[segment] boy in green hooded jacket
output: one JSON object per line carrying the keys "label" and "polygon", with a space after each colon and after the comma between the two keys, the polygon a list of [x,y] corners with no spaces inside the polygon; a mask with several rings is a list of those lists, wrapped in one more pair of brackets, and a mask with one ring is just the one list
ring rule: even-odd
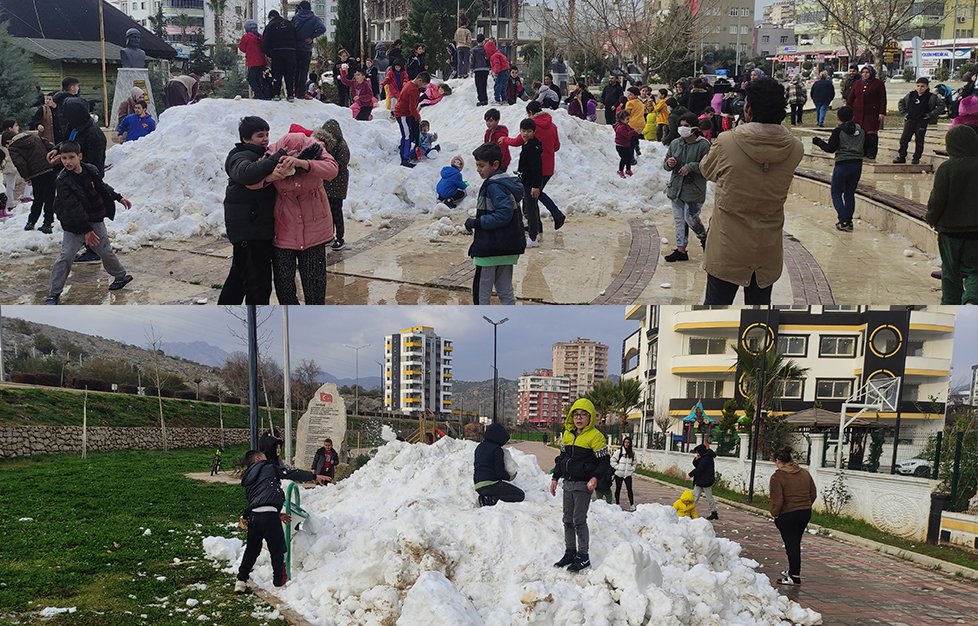
{"label": "boy in green hooded jacket", "polygon": [[597,486],[598,478],[606,473],[610,465],[610,454],[605,437],[595,426],[595,407],[589,399],[581,398],[572,405],[565,420],[565,429],[560,442],[560,454],[556,457],[550,491],[555,497],[558,481],[563,477],[563,520],[565,540],[565,555],[553,566],[568,567],[569,571],[577,572],[590,566],[589,554],[589,532],[587,524],[587,516],[592,494]]}

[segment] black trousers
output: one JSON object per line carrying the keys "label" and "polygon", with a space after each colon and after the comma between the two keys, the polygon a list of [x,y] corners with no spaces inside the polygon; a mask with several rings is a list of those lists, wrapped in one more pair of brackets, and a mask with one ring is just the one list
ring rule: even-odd
{"label": "black trousers", "polygon": [[478,70],[474,71],[474,75],[477,92],[478,102],[480,104],[488,104],[487,85],[489,70]]}
{"label": "black trousers", "polygon": [[616,145],[616,150],[620,158],[618,166],[618,171],[621,172],[631,169],[633,158],[633,146],[622,146]]}
{"label": "black trousers", "polygon": [[[57,175],[52,171],[35,177],[30,180],[33,187],[33,200],[28,219],[28,224],[35,224],[39,216],[43,213],[43,225],[52,225],[55,216],[54,207]],[[13,194],[13,190],[9,191]]]}
{"label": "black trousers", "polygon": [[803,103],[799,104],[791,103],[790,106],[790,123],[793,125],[798,124],[802,124],[803,109],[804,105]]}
{"label": "black trousers", "polygon": [[909,144],[912,137],[915,141],[915,147],[912,159],[919,160],[922,155],[924,150],[925,136],[929,121],[925,120],[905,120],[902,134],[900,140],[898,155],[902,158],[906,158]]}
{"label": "black trousers", "polygon": [[521,489],[506,481],[498,481],[496,483],[477,489],[477,493],[481,496],[493,498],[497,501],[512,502],[522,502],[525,497],[525,493]]}
{"label": "black trousers", "polygon": [[300,276],[306,305],[324,305],[327,279],[326,272],[326,250],[327,244],[323,243],[300,251],[280,248],[275,248],[273,252],[273,273],[276,296],[280,304],[299,305],[295,281],[295,275],[297,267]]}
{"label": "black trousers", "polygon": [[528,235],[531,240],[536,241],[538,235],[541,231],[542,227],[539,208],[539,203],[537,198],[533,198],[531,192],[533,189],[525,184],[523,186],[524,193],[522,201],[522,211],[526,220]]}
{"label": "black trousers", "polygon": [[609,107],[606,105],[604,109],[604,113],[605,121],[607,125],[612,126],[615,122],[615,118],[616,114],[615,111],[615,107]]}
{"label": "black trousers", "polygon": [[299,87],[305,85],[308,79],[309,69],[311,61],[312,53],[311,51],[304,51],[296,50],[295,56],[296,60],[295,77],[294,86]]}
{"label": "black trousers", "polygon": [[632,476],[622,477],[616,475],[614,476],[615,486],[615,500],[616,504],[620,504],[620,496],[622,484],[625,483],[629,504],[634,505]]}
{"label": "black trousers", "polygon": [[810,508],[781,514],[775,519],[775,523],[781,534],[783,540],[788,561],[788,572],[796,581],[800,579],[801,541],[808,523],[810,522],[812,512]]}
{"label": "black trousers", "polygon": [[878,148],[879,138],[877,133],[867,133],[865,138],[864,149],[864,154],[866,158],[872,159],[876,159],[878,152]]}
{"label": "black trousers", "polygon": [[264,67],[247,67],[247,81],[253,93],[253,97],[256,99],[268,99],[263,79],[262,78]]}
{"label": "black trousers", "polygon": [[344,241],[345,227],[344,229],[343,206],[344,199],[340,198],[328,197],[328,201],[330,206],[332,219],[334,227],[335,239],[340,241]]}
{"label": "black trousers", "polygon": [[233,245],[232,264],[219,296],[218,305],[240,305],[243,301],[247,304],[268,305],[272,289],[272,260],[273,244],[271,240],[253,240],[240,242]]}
{"label": "black trousers", "polygon": [[[739,288],[737,284],[725,281],[708,274],[705,300],[704,305],[732,305]],[[751,278],[749,285],[744,288],[745,305],[766,305],[771,303],[771,296],[773,285],[763,289],[758,286],[755,273]]]}
{"label": "black trousers", "polygon": [[287,97],[295,98],[296,54],[294,50],[273,50],[270,55],[271,61],[271,70],[273,82],[271,97],[279,97],[284,82]]}
{"label": "black trousers", "polygon": [[372,106],[365,106],[361,105],[357,115],[355,119],[359,121],[368,121],[372,113]]}
{"label": "black trousers", "polygon": [[273,584],[277,587],[285,586],[286,581],[285,562],[284,558],[286,549],[284,531],[278,512],[266,512],[262,513],[253,513],[249,516],[246,549],[241,562],[236,580],[247,581],[257,559],[261,552],[263,540],[267,546],[270,554],[273,570]]}

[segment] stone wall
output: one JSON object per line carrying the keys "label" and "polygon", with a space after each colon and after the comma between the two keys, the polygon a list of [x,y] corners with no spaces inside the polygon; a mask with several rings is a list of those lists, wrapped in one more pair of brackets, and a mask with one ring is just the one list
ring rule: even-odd
{"label": "stone wall", "polygon": [[[922,541],[926,539],[931,492],[937,488],[938,481],[922,478],[807,466],[815,482],[819,495],[814,509],[825,510],[822,496],[840,474],[852,497],[841,513],[866,521],[882,531],[911,539]],[[750,473],[750,461],[747,455],[747,436],[742,434],[741,457],[716,457],[715,466],[728,488],[746,494]],[[692,469],[692,454],[678,452],[635,448],[638,463],[660,472],[668,472],[672,468],[685,474]],[[776,469],[773,462],[757,461],[755,473],[755,493],[767,495],[770,478]],[[824,439],[812,438],[811,459],[821,459]]]}
{"label": "stone wall", "polygon": [[[82,442],[82,428],[78,426],[0,426],[0,458],[7,458],[47,454],[80,454]],[[87,448],[89,452],[117,450],[149,450],[162,449],[161,429],[148,427],[89,427],[87,431]],[[166,433],[168,448],[190,448],[221,445],[221,428],[167,428]],[[247,443],[250,439],[250,429],[233,429],[225,428],[223,434],[224,446]]]}

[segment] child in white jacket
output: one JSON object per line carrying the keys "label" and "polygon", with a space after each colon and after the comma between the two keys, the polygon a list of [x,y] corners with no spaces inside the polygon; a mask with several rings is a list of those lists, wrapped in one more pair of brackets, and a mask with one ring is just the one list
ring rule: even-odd
{"label": "child in white jacket", "polygon": [[615,502],[620,505],[620,495],[622,483],[624,483],[626,487],[629,504],[629,510],[634,510],[634,503],[632,479],[636,466],[636,461],[632,447],[632,441],[630,437],[625,437],[619,450],[613,457],[612,462],[615,469]]}

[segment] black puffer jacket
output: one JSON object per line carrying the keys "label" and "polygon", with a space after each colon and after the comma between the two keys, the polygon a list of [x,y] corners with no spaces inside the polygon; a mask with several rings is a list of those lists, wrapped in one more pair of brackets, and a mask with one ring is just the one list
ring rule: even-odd
{"label": "black puffer jacket", "polygon": [[66,125],[65,140],[77,142],[81,148],[83,161],[93,165],[98,168],[100,175],[104,175],[105,167],[106,137],[91,119],[89,101],[77,96],[67,98],[61,108],[62,116]]}
{"label": "black puffer jacket", "polygon": [[510,437],[504,426],[495,422],[487,427],[483,440],[476,448],[474,456],[474,484],[487,481],[509,480],[509,476],[505,468],[503,446],[508,442]]}
{"label": "black puffer jacket", "polygon": [[716,456],[715,452],[700,444],[693,450],[701,455],[699,459],[693,458],[694,469],[687,474],[693,478],[694,485],[702,487],[711,487],[715,482],[715,465],[714,460]]}
{"label": "black puffer jacket", "polygon": [[282,478],[297,481],[311,481],[316,477],[310,472],[298,469],[289,469],[275,465],[268,461],[264,460],[253,463],[245,472],[240,482],[245,490],[248,503],[248,512],[256,508],[266,506],[273,506],[280,512],[285,502],[285,494],[280,482]]}
{"label": "black puffer jacket", "polygon": [[265,149],[254,144],[237,143],[226,158],[225,169],[229,177],[224,202],[226,232],[230,243],[235,244],[245,241],[270,240],[274,238],[274,205],[276,196],[274,186],[270,185],[260,190],[247,189],[247,185],[256,184],[272,173],[279,159],[278,155],[263,159]]}
{"label": "black puffer jacket", "polygon": [[[106,218],[113,219],[115,215],[115,202],[121,200],[122,196],[102,180],[100,172],[91,164],[82,163],[84,175],[80,176],[64,170],[57,176],[55,210],[63,229],[68,232],[83,235],[92,230],[91,222],[99,222]],[[93,208],[87,192],[82,186],[85,177],[90,178],[102,197],[102,209]]]}
{"label": "black puffer jacket", "polygon": [[262,48],[265,53],[269,54],[274,51],[292,50],[296,50],[296,31],[292,22],[282,17],[273,20],[267,24],[262,36]]}

